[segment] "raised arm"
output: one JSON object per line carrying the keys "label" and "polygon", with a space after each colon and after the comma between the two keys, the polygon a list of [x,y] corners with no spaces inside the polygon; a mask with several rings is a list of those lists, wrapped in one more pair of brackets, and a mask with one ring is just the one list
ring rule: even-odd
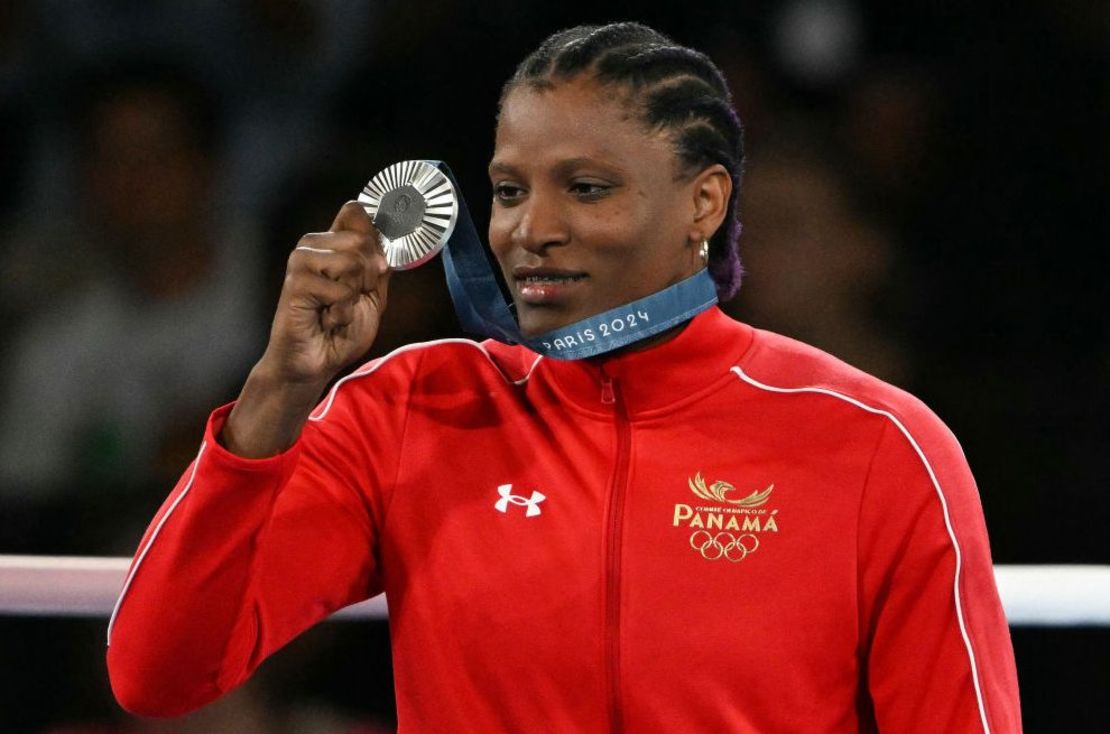
{"label": "raised arm", "polygon": [[237,403],[214,412],[198,453],[144,534],[109,626],[108,666],[113,689],[121,705],[137,714],[175,716],[202,706],[245,680],[265,657],[332,611],[380,592],[374,543],[381,518],[382,477],[390,477],[400,439],[399,414],[405,404],[403,380],[370,406],[332,405],[328,420],[307,420],[324,387],[340,369],[369,350],[385,306],[388,271],[369,218],[353,201],[342,208],[329,232],[305,236],[292,253],[267,349],[251,373]]}
{"label": "raised arm", "polygon": [[219,439],[231,452],[249,459],[272,456],[292,445],[325,386],[340,370],[368,351],[376,336],[386,305],[389,269],[371,221],[361,206],[352,200],[343,206],[328,232],[304,235],[289,257],[286,275],[265,353],[251,373]]}

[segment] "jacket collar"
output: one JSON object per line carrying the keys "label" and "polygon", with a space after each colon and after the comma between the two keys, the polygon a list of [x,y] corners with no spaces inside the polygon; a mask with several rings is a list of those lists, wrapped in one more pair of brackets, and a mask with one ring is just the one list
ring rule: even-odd
{"label": "jacket collar", "polygon": [[738,363],[752,341],[752,328],[732,320],[714,306],[692,319],[678,335],[666,342],[648,349],[583,360],[563,361],[548,358],[541,361],[531,379],[549,381],[561,398],[588,412],[611,415],[619,408],[609,397],[619,400],[628,417],[645,416],[672,407],[705,390],[728,373],[729,368]]}

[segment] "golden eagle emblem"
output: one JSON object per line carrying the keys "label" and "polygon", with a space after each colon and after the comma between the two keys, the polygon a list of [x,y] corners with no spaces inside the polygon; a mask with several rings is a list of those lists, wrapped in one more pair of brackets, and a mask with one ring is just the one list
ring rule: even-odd
{"label": "golden eagle emblem", "polygon": [[696,496],[709,501],[723,502],[744,507],[757,507],[766,503],[774,487],[774,483],[761,491],[755,491],[745,497],[738,499],[727,499],[726,494],[736,489],[733,485],[722,480],[715,481],[711,486],[707,486],[699,471],[694,479],[688,480],[689,487]]}

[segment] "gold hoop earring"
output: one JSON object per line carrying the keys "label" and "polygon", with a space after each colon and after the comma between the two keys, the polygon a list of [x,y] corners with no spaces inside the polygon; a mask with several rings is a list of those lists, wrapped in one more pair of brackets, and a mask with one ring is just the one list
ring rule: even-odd
{"label": "gold hoop earring", "polygon": [[700,255],[703,261],[707,265],[709,257],[709,244],[707,240],[703,240],[700,250]]}

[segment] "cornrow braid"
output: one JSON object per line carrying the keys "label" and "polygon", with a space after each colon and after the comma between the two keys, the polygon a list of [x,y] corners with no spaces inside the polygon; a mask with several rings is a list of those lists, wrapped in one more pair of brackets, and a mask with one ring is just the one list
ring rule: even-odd
{"label": "cornrow braid", "polygon": [[740,287],[742,269],[737,248],[741,228],[737,205],[744,160],[743,131],[722,73],[705,54],[677,44],[666,36],[640,23],[622,22],[600,26],[585,25],[559,31],[546,38],[535,51],[523,60],[502,90],[502,103],[511,90],[522,83],[541,90],[588,72],[601,83],[625,87],[638,107],[641,120],[649,129],[667,131],[674,141],[675,151],[686,172],[695,173],[718,162],[728,170],[732,183],[732,190],[724,223],[710,239],[708,267],[722,301],[730,299]]}

